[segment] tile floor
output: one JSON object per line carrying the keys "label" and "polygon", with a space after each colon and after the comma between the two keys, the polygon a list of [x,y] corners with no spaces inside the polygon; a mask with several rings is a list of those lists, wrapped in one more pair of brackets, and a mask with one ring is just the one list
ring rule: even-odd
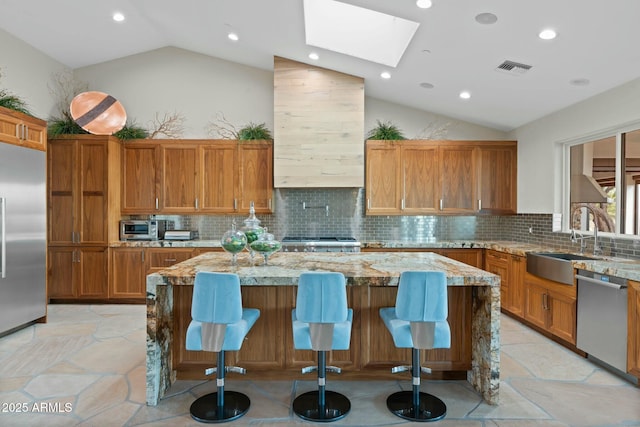
{"label": "tile floor", "polygon": [[[189,417],[188,408],[195,397],[213,391],[215,384],[201,381],[178,381],[156,408],[145,405],[145,307],[140,305],[50,305],[49,322],[32,326],[0,339],[0,426],[202,426]],[[497,406],[486,405],[465,381],[423,381],[423,388],[443,399],[448,407],[447,418],[431,425],[472,427],[595,426],[640,426],[640,389],[552,342],[504,315],[501,322],[502,345],[501,356],[501,403]],[[235,381],[230,375],[226,388],[246,392],[253,404],[245,417],[225,425],[290,426],[313,425],[291,414],[291,401],[295,395],[315,388],[315,381]],[[388,413],[385,405],[386,395],[409,386],[409,379],[404,375],[397,381],[358,382],[340,381],[338,376],[330,375],[329,388],[347,394],[352,401],[352,411],[346,418],[330,425],[355,426],[395,426],[412,424]]]}

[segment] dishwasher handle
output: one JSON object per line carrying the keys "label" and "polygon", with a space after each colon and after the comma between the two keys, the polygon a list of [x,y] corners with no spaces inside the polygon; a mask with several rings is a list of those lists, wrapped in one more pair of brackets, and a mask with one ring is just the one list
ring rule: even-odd
{"label": "dishwasher handle", "polygon": [[628,288],[626,284],[617,284],[608,282],[577,274],[576,277],[577,280],[582,281],[593,284],[604,286],[615,289],[619,290],[624,288]]}

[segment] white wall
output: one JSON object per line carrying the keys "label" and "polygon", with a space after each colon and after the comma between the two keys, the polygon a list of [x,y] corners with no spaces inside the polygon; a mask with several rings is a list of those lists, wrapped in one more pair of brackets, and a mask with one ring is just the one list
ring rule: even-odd
{"label": "white wall", "polygon": [[523,213],[549,213],[562,211],[562,157],[561,142],[594,134],[640,120],[640,78],[520,127],[513,131],[510,136],[518,141],[518,212]]}
{"label": "white wall", "polygon": [[16,95],[27,103],[29,111],[34,115],[45,120],[54,113],[54,101],[49,90],[51,83],[51,78],[54,74],[69,70],[65,66],[42,53],[31,46],[0,29],[0,67],[2,74],[0,81],[0,87]]}

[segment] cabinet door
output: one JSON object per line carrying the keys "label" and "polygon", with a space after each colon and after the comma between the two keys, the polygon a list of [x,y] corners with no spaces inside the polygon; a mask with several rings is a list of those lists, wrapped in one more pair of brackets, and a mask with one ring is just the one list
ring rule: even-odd
{"label": "cabinet door", "polygon": [[74,219],[77,215],[75,208],[76,167],[75,167],[77,156],[76,144],[74,140],[62,140],[49,144],[47,152],[48,196],[48,244],[73,245],[77,240]]}
{"label": "cabinet door", "polygon": [[202,159],[201,168],[201,175],[203,179],[201,187],[201,198],[200,209],[204,212],[225,212],[230,213],[236,211],[238,202],[236,193],[237,189],[237,147],[235,142],[211,145],[202,147],[201,155]]}
{"label": "cabinet door", "polygon": [[517,210],[517,174],[516,170],[517,166],[517,149],[514,142],[514,146],[488,147],[480,147],[478,158],[478,178],[479,210],[483,213],[508,214],[515,214]]}
{"label": "cabinet door", "polygon": [[483,258],[482,249],[439,249],[431,251],[433,252],[477,268],[482,268],[483,264],[482,260]]}
{"label": "cabinet door", "polygon": [[75,202],[77,215],[75,230],[79,233],[79,244],[108,244],[107,197],[108,182],[107,177],[107,146],[104,141],[81,141],[79,145],[78,160],[76,168],[79,182],[78,195]]}
{"label": "cabinet door", "polygon": [[168,145],[162,147],[162,180],[161,184],[162,192],[162,202],[161,211],[168,213],[192,213],[198,209],[198,187],[197,183],[198,175],[198,157],[197,148],[193,146],[180,146]]}
{"label": "cabinet door", "polygon": [[4,112],[0,110],[0,141],[15,145],[20,145],[20,125],[22,121],[20,119],[9,114],[3,114]]}
{"label": "cabinet door", "polygon": [[159,151],[159,144],[151,145],[123,145],[123,161],[122,174],[123,178],[122,191],[122,213],[156,213],[159,209],[161,202],[159,199],[158,185],[159,179],[158,173]]}
{"label": "cabinet door", "polygon": [[257,213],[272,213],[273,174],[273,144],[269,141],[252,141],[250,142],[240,142],[238,147],[239,175],[239,193],[240,199],[239,208],[241,212],[248,212],[252,200]]}
{"label": "cabinet door", "polygon": [[477,209],[476,185],[475,148],[472,146],[453,145],[453,146],[440,146],[440,186],[441,190],[440,201],[440,209],[441,213],[474,213]]}
{"label": "cabinet door", "polygon": [[144,248],[118,248],[111,251],[111,283],[109,295],[112,298],[146,298],[145,253]]}
{"label": "cabinet door", "polygon": [[576,341],[576,321],[577,317],[576,310],[576,299],[552,291],[548,291],[548,330],[558,337],[570,343],[575,345]]}
{"label": "cabinet door", "polygon": [[78,257],[74,267],[77,271],[78,283],[78,298],[96,298],[103,299],[108,297],[108,251],[106,247],[86,247],[77,249]]}
{"label": "cabinet door", "polygon": [[48,290],[47,294],[49,299],[64,298],[76,298],[77,294],[76,278],[74,276],[74,268],[78,255],[74,247],[49,247],[48,254],[48,259],[47,284]]}
{"label": "cabinet door", "polygon": [[526,295],[525,299],[526,301],[524,318],[542,329],[547,327],[547,317],[548,297],[546,288],[534,284],[526,281],[525,285]]}
{"label": "cabinet door", "polygon": [[402,189],[400,184],[402,172],[400,151],[400,147],[392,142],[380,141],[367,141],[366,150],[366,213],[373,215],[401,214]]}
{"label": "cabinet door", "polygon": [[0,141],[15,145],[19,145],[43,151],[46,151],[46,122],[13,110],[0,107]]}
{"label": "cabinet door", "polygon": [[509,276],[509,261],[508,254],[497,251],[489,250],[486,254],[486,261],[485,270],[493,274],[500,276],[501,280],[500,286],[501,302],[501,309],[507,311],[511,312],[510,274]]}
{"label": "cabinet door", "polygon": [[508,299],[509,307],[509,311],[513,314],[520,317],[524,316],[525,297],[524,286],[524,278],[526,271],[526,257],[520,256],[512,255],[509,265],[509,295]]}
{"label": "cabinet door", "polygon": [[436,146],[425,146],[422,143],[421,146],[404,146],[401,151],[402,165],[402,208],[405,214],[432,214],[437,212],[439,203],[439,187],[438,150]]}
{"label": "cabinet door", "polygon": [[629,281],[628,291],[628,346],[627,369],[629,373],[639,378],[640,378],[640,282]]}

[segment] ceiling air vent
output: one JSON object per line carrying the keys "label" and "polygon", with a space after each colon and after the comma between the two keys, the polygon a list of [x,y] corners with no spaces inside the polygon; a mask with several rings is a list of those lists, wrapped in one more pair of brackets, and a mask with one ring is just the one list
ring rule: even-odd
{"label": "ceiling air vent", "polygon": [[533,67],[526,64],[516,62],[514,61],[506,60],[496,68],[496,71],[516,76],[524,74]]}

